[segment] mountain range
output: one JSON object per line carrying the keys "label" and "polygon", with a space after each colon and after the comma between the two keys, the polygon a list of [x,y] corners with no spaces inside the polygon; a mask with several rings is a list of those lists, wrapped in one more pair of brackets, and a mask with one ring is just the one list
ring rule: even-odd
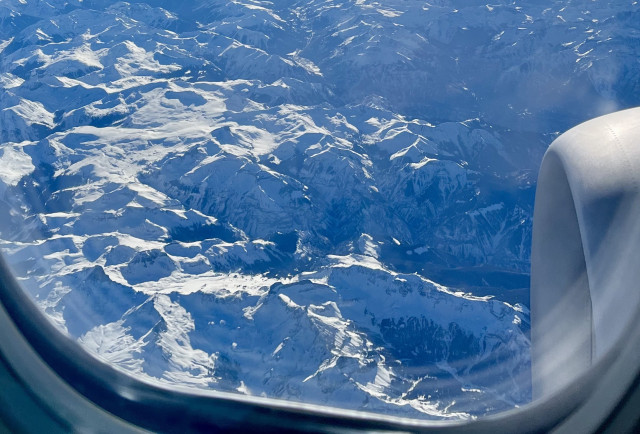
{"label": "mountain range", "polygon": [[2,0],[0,10],[0,245],[26,290],[59,327],[103,360],[149,381],[229,391],[421,418],[470,418],[512,408],[530,402],[528,278],[533,203],[537,169],[546,147],[558,134],[582,120],[639,103],[640,10],[634,2],[578,1],[500,1],[486,5],[464,0],[390,0],[174,1]]}

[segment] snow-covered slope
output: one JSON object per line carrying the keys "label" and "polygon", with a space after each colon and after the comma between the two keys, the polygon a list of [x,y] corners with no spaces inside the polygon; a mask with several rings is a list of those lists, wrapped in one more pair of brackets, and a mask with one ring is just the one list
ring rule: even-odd
{"label": "snow-covered slope", "polygon": [[159,381],[428,418],[472,417],[512,407],[529,401],[529,363],[527,274],[535,171],[545,147],[558,132],[587,117],[638,102],[638,6],[631,2],[555,1],[481,5],[466,1],[296,1],[177,2],[161,0],[138,2],[5,0],[0,5],[0,228],[3,249],[23,283],[53,320],[92,351],[123,369]]}

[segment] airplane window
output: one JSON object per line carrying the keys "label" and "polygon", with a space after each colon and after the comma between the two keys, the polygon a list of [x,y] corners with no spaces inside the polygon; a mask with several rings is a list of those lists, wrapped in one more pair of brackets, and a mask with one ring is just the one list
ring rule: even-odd
{"label": "airplane window", "polygon": [[[60,330],[96,357],[143,381],[201,391],[212,390],[428,420],[471,420],[522,407],[540,395],[532,381],[532,340],[536,342],[529,291],[533,210],[538,170],[548,145],[564,131],[591,118],[640,104],[638,1],[573,0],[476,2],[461,0],[315,1],[198,1],[5,0],[0,5],[0,248],[22,288]],[[598,340],[567,350],[568,356],[589,351],[589,364],[564,365],[574,377],[610,348]],[[561,271],[550,269],[545,289]],[[570,284],[590,276],[562,276]],[[591,245],[594,262],[599,259],[596,240]],[[619,338],[625,322],[610,333]]]}

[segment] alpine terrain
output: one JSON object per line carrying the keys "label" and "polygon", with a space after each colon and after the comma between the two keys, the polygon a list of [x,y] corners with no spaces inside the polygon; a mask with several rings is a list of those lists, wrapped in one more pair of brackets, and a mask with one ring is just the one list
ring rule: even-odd
{"label": "alpine terrain", "polygon": [[98,357],[144,380],[430,419],[477,417],[525,404],[530,401],[528,280],[532,211],[537,169],[547,145],[561,132],[585,119],[640,103],[640,6],[632,0],[496,0],[488,5],[469,0],[196,0],[190,1],[0,0],[0,246],[22,284],[53,322]]}

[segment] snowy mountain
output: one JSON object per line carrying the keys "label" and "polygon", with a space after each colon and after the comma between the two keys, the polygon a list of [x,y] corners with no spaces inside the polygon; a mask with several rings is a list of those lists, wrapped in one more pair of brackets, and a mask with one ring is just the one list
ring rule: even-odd
{"label": "snowy mountain", "polygon": [[132,2],[3,0],[0,4],[0,222],[1,246],[22,282],[52,320],[91,351],[119,367],[155,381],[426,418],[465,418],[512,408],[530,400],[527,277],[535,174],[543,151],[557,134],[583,119],[639,103],[638,34],[640,11],[634,2],[572,1],[499,2],[485,6],[468,1],[255,1]]}

